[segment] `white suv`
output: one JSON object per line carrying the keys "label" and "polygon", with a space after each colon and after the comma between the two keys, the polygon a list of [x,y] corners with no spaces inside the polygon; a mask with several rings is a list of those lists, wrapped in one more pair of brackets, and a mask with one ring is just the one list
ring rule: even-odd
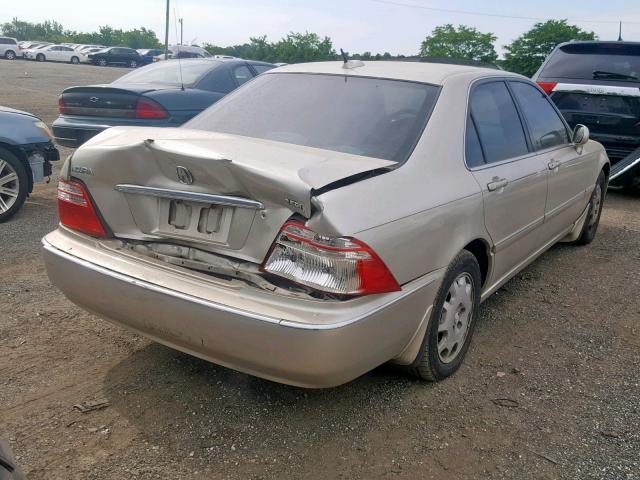
{"label": "white suv", "polygon": [[22,52],[20,48],[16,39],[9,37],[0,37],[0,55],[9,60],[13,60],[18,57],[22,57]]}

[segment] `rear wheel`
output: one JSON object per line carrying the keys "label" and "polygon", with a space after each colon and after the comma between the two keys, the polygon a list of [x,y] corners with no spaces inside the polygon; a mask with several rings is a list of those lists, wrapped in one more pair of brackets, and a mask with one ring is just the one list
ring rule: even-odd
{"label": "rear wheel", "polygon": [[7,50],[4,55],[7,60],[13,60],[16,58],[16,54],[15,52],[11,50]]}
{"label": "rear wheel", "polygon": [[70,61],[71,64],[79,64],[80,62],[78,57],[74,56],[73,56]]}
{"label": "rear wheel", "polygon": [[464,249],[453,261],[448,268],[435,301],[419,354],[411,365],[405,368],[410,373],[424,380],[435,381],[441,380],[453,374],[460,366],[467,352],[474,330],[479,310],[481,279],[480,267],[474,255]]}
{"label": "rear wheel", "polygon": [[46,58],[45,58],[44,54],[41,54],[41,53],[37,55],[36,58],[37,61],[41,62],[45,61]]}
{"label": "rear wheel", "polygon": [[576,245],[586,245],[592,242],[595,237],[602,211],[606,190],[606,178],[605,173],[601,171],[598,178],[591,196],[588,208],[588,213],[580,235],[574,243]]}
{"label": "rear wheel", "polygon": [[28,176],[27,171],[24,165],[13,153],[3,148],[0,148],[0,223],[5,221],[12,217],[20,208],[26,199],[28,186]]}

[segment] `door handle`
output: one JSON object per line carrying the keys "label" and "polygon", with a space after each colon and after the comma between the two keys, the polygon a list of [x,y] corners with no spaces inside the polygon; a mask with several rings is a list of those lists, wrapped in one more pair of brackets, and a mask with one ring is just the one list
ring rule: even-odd
{"label": "door handle", "polygon": [[553,160],[551,160],[548,164],[548,169],[550,170],[554,170],[558,168],[561,164],[560,162]]}
{"label": "door handle", "polygon": [[494,177],[491,182],[487,184],[487,187],[489,191],[495,191],[503,188],[507,186],[509,182],[507,178],[502,178]]}

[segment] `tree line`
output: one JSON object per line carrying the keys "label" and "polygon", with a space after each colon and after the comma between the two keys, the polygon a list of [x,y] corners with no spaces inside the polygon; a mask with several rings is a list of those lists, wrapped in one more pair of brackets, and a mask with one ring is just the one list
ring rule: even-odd
{"label": "tree line", "polygon": [[[537,23],[529,30],[504,47],[505,54],[503,59],[498,59],[495,44],[497,38],[493,32],[482,32],[471,26],[447,24],[438,26],[422,41],[417,57],[451,57],[500,65],[507,70],[532,76],[545,58],[557,44],[574,40],[592,40],[597,38],[594,32],[586,31],[563,20],[550,20]],[[221,46],[206,43],[202,46],[212,54],[225,55],[277,63],[294,63],[341,59],[330,37],[323,37],[311,32],[291,32],[276,42],[269,41],[266,36],[252,37],[244,44],[229,46]],[[60,23],[53,21],[34,23],[14,19],[0,26],[3,35],[14,37],[20,40],[38,40],[56,43],[76,43],[127,46],[131,48],[160,48],[161,44],[155,33],[144,27],[128,30],[114,29],[109,26],[102,26],[95,32],[80,32],[64,29]],[[368,51],[361,53],[351,53],[348,57],[365,60],[400,60],[410,58],[403,55],[392,55],[388,52],[374,54]]]}

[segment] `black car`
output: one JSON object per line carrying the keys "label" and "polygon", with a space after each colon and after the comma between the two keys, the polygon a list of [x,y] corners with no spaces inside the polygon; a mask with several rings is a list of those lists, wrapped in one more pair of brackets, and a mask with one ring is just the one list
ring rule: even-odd
{"label": "black car", "polygon": [[52,123],[56,142],[67,147],[77,147],[110,126],[163,126],[173,127],[181,125],[192,118],[236,88],[262,72],[272,69],[275,65],[263,62],[234,59],[185,59],[160,61],[133,71],[110,84],[89,86],[71,87],[64,90],[59,98],[60,116]]}
{"label": "black car", "polygon": [[136,50],[125,47],[111,47],[89,54],[88,57],[93,64],[101,66],[114,65],[124,65],[133,68],[135,68],[143,64],[143,58]]}
{"label": "black car", "polygon": [[612,164],[610,179],[612,186],[629,187],[640,185],[640,43],[616,41],[582,41],[560,44],[550,54],[533,78],[550,96],[572,127],[579,123],[589,127],[591,138],[600,142],[605,148]]}
{"label": "black car", "polygon": [[137,52],[141,55],[142,61],[143,64],[147,64],[152,63],[155,56],[160,55],[164,53],[164,50],[160,49],[138,49]]}
{"label": "black car", "polygon": [[0,106],[0,223],[9,219],[18,211],[33,188],[34,183],[40,182],[51,175],[51,161],[59,160],[59,154],[52,142],[52,136],[47,126],[38,118],[26,112]]}

